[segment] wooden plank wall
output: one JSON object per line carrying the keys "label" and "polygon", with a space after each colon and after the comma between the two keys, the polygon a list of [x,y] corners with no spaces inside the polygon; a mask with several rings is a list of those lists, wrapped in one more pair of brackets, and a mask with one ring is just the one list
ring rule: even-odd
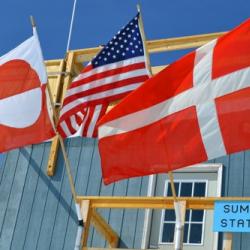
{"label": "wooden plank wall", "polygon": [[[0,240],[0,249],[18,249],[33,250],[37,249],[42,250],[73,249],[76,235],[77,225],[77,217],[75,212],[75,208],[70,191],[68,180],[61,151],[59,151],[58,166],[56,173],[53,177],[48,177],[46,173],[47,167],[47,163],[50,147],[50,143],[43,144],[12,151],[5,155],[4,159],[0,167],[0,227],[1,231]],[[146,195],[147,185],[147,177],[123,181],[113,185],[106,186],[102,185],[100,163],[96,140],[90,139],[75,138],[71,140],[66,140],[66,146],[69,158],[72,165],[72,172],[78,193],[85,195]],[[119,246],[133,248],[140,248],[140,244],[144,211],[116,209],[117,210],[102,209],[100,212],[121,237],[122,240]],[[98,233],[92,229],[89,238],[88,246],[103,247],[107,245]]]}

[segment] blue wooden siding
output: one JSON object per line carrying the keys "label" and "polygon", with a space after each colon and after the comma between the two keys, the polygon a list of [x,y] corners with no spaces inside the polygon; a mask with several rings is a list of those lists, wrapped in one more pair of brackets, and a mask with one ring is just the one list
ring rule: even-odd
{"label": "blue wooden siding", "polygon": [[[62,153],[59,153],[56,175],[51,178],[46,174],[50,143],[46,143],[13,151],[1,156],[0,171],[0,250],[15,249],[33,250],[37,249],[42,250],[73,249],[77,227],[77,219],[63,160]],[[96,140],[77,138],[66,142],[68,156],[72,166],[72,171],[77,192],[83,195],[146,196],[148,177],[126,180],[107,186],[102,185],[100,163]],[[247,151],[216,159],[210,162],[220,163],[224,165],[222,192],[224,196],[250,196],[250,151]],[[99,211],[121,238],[120,247],[140,248],[143,226],[144,210],[122,209],[101,209]],[[250,234],[233,234],[233,250],[246,250],[250,244]],[[91,227],[88,246],[103,247],[107,245],[103,238]]]}
{"label": "blue wooden siding", "polygon": [[[51,178],[46,174],[50,143],[46,143],[12,151],[4,155],[0,165],[0,250],[16,249],[33,250],[37,249],[42,250],[56,250],[58,249],[71,250],[74,246],[77,228],[77,218],[64,163],[61,151],[58,158],[56,175]],[[99,154],[96,140],[77,138],[65,142],[69,159],[72,166],[72,174],[74,178],[76,189],[78,194],[87,195],[138,195],[145,196],[147,189],[147,177],[122,181],[112,185],[106,186],[102,185]],[[111,211],[110,209],[103,209],[99,211],[121,237],[121,247],[140,248],[143,225],[143,221],[144,211],[116,209]],[[102,237],[92,228],[90,232],[88,246],[103,247],[107,245]]]}

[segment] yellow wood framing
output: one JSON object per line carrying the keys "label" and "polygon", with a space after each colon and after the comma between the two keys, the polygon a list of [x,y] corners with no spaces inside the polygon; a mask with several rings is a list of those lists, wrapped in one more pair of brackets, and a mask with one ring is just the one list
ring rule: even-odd
{"label": "yellow wood framing", "polygon": [[[82,215],[84,222],[84,228],[82,244],[82,249],[86,249],[90,222],[95,226],[95,227],[103,236],[109,243],[109,247],[113,248],[117,247],[119,237],[116,233],[101,216],[101,215],[96,212],[96,208],[109,208],[132,209],[130,208],[139,209],[174,209],[174,202],[181,202],[181,215],[183,223],[185,219],[185,213],[186,209],[201,209],[210,210],[214,209],[214,205],[215,201],[250,201],[250,197],[176,197],[175,201],[173,197],[125,197],[103,196],[78,196],[77,201],[81,206]],[[224,241],[224,249],[231,249],[232,243],[232,234],[226,234]]]}
{"label": "yellow wood framing", "polygon": [[[136,208],[134,209],[140,208],[144,209],[148,208],[153,209],[173,209],[174,207],[173,203],[174,201],[173,197],[124,197],[102,196],[77,196],[77,202],[81,202],[83,200],[91,200],[91,207],[94,208]],[[214,205],[215,201],[250,201],[250,197],[177,197],[175,201],[186,201],[186,209],[205,209],[210,210],[214,209]]]}
{"label": "yellow wood framing", "polygon": [[[174,199],[171,197],[113,197],[77,196],[77,201],[81,206],[81,211],[84,222],[84,230],[82,238],[82,246],[84,250],[87,246],[87,243],[90,221],[94,226],[104,237],[109,243],[110,247],[114,248],[117,247],[118,241],[118,236],[96,210],[98,208],[139,208],[144,209],[148,208],[153,209],[174,209]],[[47,69],[49,82],[52,92],[53,101],[56,105],[58,113],[62,103],[65,92],[68,86],[71,82],[74,76],[78,74],[82,68],[82,63],[89,61],[103,48],[100,45],[99,47],[76,50],[68,52],[65,60],[51,60],[45,62]],[[148,53],[158,53],[168,51],[186,49],[198,47],[226,33],[224,31],[219,33],[215,33],[164,39],[146,41],[146,45]],[[250,197],[177,197],[175,201],[185,202],[185,209],[213,209],[215,201],[220,200],[225,201],[229,200],[242,201],[250,201]],[[59,145],[59,140],[56,136],[52,142],[48,165],[47,172],[50,176],[54,175]],[[151,67],[152,73],[156,74],[168,65],[160,65],[162,66]],[[228,244],[230,247],[231,241],[229,236]]]}
{"label": "yellow wood framing", "polygon": [[90,225],[91,222],[93,225],[100,234],[103,235],[109,244],[109,246],[113,248],[117,247],[119,239],[118,235],[117,234],[109,225],[104,219],[91,205],[91,201],[89,200],[82,200],[80,203],[81,212],[84,224],[83,229],[82,240],[81,244],[82,248],[83,249],[87,247],[87,243]]}
{"label": "yellow wood framing", "polygon": [[[224,32],[216,32],[218,33],[202,34],[200,35],[186,36],[175,38],[171,38],[154,40],[150,40],[146,41],[146,45],[149,53],[161,53],[159,52],[178,50],[193,48],[201,46],[212,40],[217,38],[226,33]],[[78,63],[89,61],[102,49],[102,46],[98,46],[100,47],[88,48],[84,49],[74,50],[75,56],[75,62]]]}
{"label": "yellow wood framing", "polygon": [[223,250],[231,250],[232,248],[232,233],[228,232],[229,233],[224,233],[223,242]]}
{"label": "yellow wood framing", "polygon": [[89,231],[90,223],[92,212],[92,210],[90,206],[91,202],[90,200],[82,200],[80,203],[80,207],[83,220],[84,224],[84,228],[83,232],[81,245],[83,248],[87,246],[87,243]]}
{"label": "yellow wood framing", "polygon": [[[62,103],[64,95],[65,92],[67,87],[71,82],[72,78],[74,63],[74,54],[75,53],[71,52],[67,54],[67,56],[66,60],[61,60],[60,64],[58,66],[53,72],[46,70],[48,71],[49,79],[53,77],[53,76],[57,78],[54,80],[52,90],[54,104],[59,104],[54,106],[56,106],[56,111],[59,112],[60,110],[60,104]],[[57,157],[59,146],[59,140],[58,136],[55,136],[52,141],[49,157],[47,168],[47,173],[49,176],[53,176],[55,172],[56,166]],[[47,65],[50,65],[51,61],[47,61]],[[56,74],[51,74],[51,73],[55,73]]]}
{"label": "yellow wood framing", "polygon": [[116,248],[118,245],[119,237],[117,234],[110,226],[100,214],[94,209],[92,211],[91,222],[94,226],[107,241],[109,243],[109,247],[112,248]]}

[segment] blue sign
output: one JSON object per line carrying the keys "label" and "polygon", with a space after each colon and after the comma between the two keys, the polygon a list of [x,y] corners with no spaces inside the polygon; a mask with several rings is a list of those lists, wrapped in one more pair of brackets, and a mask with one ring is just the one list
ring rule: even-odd
{"label": "blue sign", "polygon": [[214,223],[213,230],[216,232],[250,232],[250,202],[238,201],[217,201],[215,202],[214,211]]}

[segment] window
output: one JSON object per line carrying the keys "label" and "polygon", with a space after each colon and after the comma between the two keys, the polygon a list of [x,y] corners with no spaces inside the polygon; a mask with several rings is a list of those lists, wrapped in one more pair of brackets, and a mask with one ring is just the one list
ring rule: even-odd
{"label": "window", "polygon": [[[203,244],[203,236],[205,217],[205,210],[186,210],[185,222],[184,227],[184,243],[190,245],[192,244],[199,245]],[[182,197],[180,196],[191,197],[203,197],[207,195],[207,181],[201,180],[179,180],[174,182],[176,193],[177,196]],[[161,222],[160,239],[160,244],[169,244],[173,243],[174,239],[175,221],[175,210],[162,210]],[[171,187],[169,181],[166,181],[165,195],[172,196],[172,192]]]}

